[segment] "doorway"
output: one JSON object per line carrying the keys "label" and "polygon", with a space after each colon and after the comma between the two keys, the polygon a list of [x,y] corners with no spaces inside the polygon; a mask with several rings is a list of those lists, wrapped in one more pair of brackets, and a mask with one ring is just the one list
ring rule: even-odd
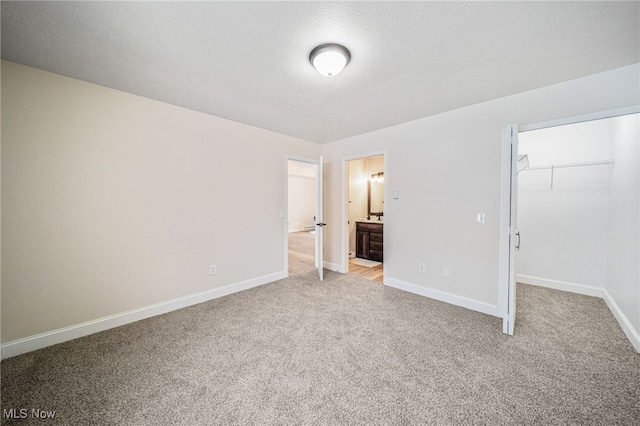
{"label": "doorway", "polygon": [[384,283],[384,267],[385,187],[385,151],[380,151],[359,156],[344,158],[343,176],[345,195],[343,210],[345,227],[343,231],[344,252],[343,265],[343,272],[363,277],[376,282]]}
{"label": "doorway", "polygon": [[316,223],[315,219],[316,213],[316,195],[318,168],[318,164],[312,160],[287,158],[287,165],[287,265],[288,275],[300,275],[316,270]]}

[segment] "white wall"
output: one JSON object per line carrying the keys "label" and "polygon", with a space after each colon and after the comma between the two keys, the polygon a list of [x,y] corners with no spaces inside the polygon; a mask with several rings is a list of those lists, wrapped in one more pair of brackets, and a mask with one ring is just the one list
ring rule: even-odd
{"label": "white wall", "polygon": [[[612,170],[609,199],[607,268],[606,273],[606,289],[635,330],[636,335],[640,336],[640,211],[639,207],[640,191],[640,156],[639,141],[640,115],[636,114],[613,119],[611,154],[615,161],[615,165]],[[640,340],[637,347],[640,352]]]}
{"label": "white wall", "polygon": [[[521,236],[521,246],[517,256],[516,273],[529,279],[552,281],[599,287],[604,287],[606,274],[609,178],[612,165],[599,165],[556,169],[553,172],[553,189],[551,185],[551,170],[536,170],[526,169],[518,174],[518,226]],[[528,154],[530,167],[576,163],[606,161],[610,160],[611,131],[612,119],[604,119],[519,133],[519,154]]]}
{"label": "white wall", "polygon": [[[320,145],[8,62],[2,64],[2,337],[7,342],[242,282],[285,275],[284,220],[278,213],[285,209],[285,155],[318,158]],[[217,275],[209,276],[208,265],[217,264]]]}
{"label": "white wall", "polygon": [[[385,206],[385,283],[445,300],[498,316],[498,266],[501,130],[510,123],[525,125],[639,104],[639,65],[634,65],[479,104],[323,145],[322,152],[325,157],[326,239],[325,257],[328,263],[343,264],[344,251],[341,241],[341,219],[342,214],[341,179],[341,159],[378,149],[386,149],[387,170],[385,184],[387,191],[400,190],[400,199],[394,200],[387,195],[388,202]],[[477,225],[475,221],[478,212],[486,213],[486,225]],[[450,277],[442,276],[442,266],[450,266]],[[420,273],[417,266],[421,261],[426,264],[426,273]]]}
{"label": "white wall", "polygon": [[316,171],[317,165],[293,160],[288,160],[288,232],[298,232],[303,230],[307,226],[312,226],[316,223],[314,221],[316,197]]}

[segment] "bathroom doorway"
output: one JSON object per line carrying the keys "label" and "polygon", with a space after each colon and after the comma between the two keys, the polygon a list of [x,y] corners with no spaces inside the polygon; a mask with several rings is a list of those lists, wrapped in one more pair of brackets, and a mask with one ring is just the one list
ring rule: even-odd
{"label": "bathroom doorway", "polygon": [[384,282],[384,265],[385,189],[385,158],[384,151],[343,159],[344,164],[345,188],[346,197],[344,205],[346,220],[346,226],[343,231],[345,248],[344,272],[366,278],[380,283]]}

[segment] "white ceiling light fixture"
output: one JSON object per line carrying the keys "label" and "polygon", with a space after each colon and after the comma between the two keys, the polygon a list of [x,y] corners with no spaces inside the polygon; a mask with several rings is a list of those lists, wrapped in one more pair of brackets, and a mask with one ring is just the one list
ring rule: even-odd
{"label": "white ceiling light fixture", "polygon": [[348,63],[350,59],[350,53],[348,49],[341,45],[332,43],[327,44],[323,44],[316,47],[310,52],[309,59],[311,63],[318,72],[324,76],[331,77],[339,74]]}

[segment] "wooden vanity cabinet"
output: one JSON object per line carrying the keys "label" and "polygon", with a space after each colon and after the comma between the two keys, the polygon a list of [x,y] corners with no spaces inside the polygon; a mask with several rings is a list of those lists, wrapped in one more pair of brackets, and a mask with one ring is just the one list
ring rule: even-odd
{"label": "wooden vanity cabinet", "polygon": [[360,222],[356,222],[356,257],[382,262],[383,260],[383,223]]}

